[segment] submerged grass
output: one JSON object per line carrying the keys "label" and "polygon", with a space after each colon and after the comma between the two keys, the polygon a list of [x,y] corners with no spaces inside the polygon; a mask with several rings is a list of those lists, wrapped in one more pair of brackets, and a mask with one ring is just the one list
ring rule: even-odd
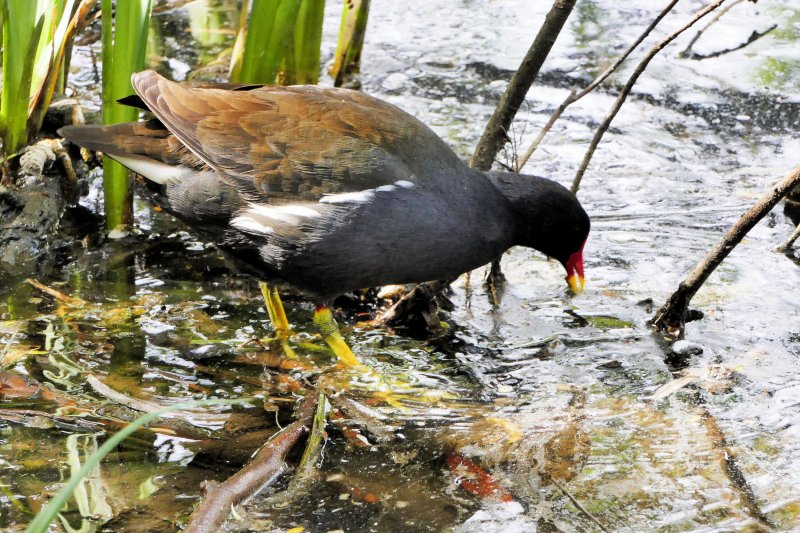
{"label": "submerged grass", "polygon": [[123,440],[145,425],[156,420],[166,414],[176,411],[199,407],[245,403],[250,400],[238,400],[214,399],[185,402],[160,409],[151,413],[146,414],[138,418],[110,438],[98,448],[97,452],[88,457],[79,470],[74,471],[66,485],[40,511],[26,529],[26,533],[43,533],[47,531],[60,512],[83,482],[97,467],[106,455],[113,451]]}

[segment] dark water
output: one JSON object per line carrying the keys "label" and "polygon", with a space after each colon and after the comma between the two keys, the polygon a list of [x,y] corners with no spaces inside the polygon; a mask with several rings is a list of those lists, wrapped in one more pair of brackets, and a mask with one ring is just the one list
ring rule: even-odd
{"label": "dark water", "polygon": [[[580,197],[593,219],[593,231],[586,248],[587,292],[576,298],[566,294],[560,266],[527,249],[514,249],[502,259],[506,282],[494,307],[483,286],[482,269],[455,283],[449,335],[424,343],[354,323],[364,318],[351,313],[342,320],[349,341],[374,374],[343,385],[346,395],[381,419],[352,414],[332,427],[315,475],[299,490],[288,476],[250,502],[230,530],[385,531],[599,531],[590,515],[612,531],[800,530],[800,327],[797,320],[800,277],[796,259],[773,251],[793,230],[780,206],[758,225],[709,280],[693,302],[707,317],[688,326],[686,339],[699,344],[703,353],[676,360],[667,342],[652,335],[644,323],[718,238],[765,190],[798,163],[799,61],[796,45],[800,11],[787,0],[735,5],[693,48],[701,53],[732,47],[775,23],[779,28],[744,49],[700,62],[677,58],[695,30],[655,58],[601,144],[583,181]],[[302,347],[304,366],[281,370],[278,352],[238,345],[271,332],[255,281],[234,274],[212,247],[196,241],[175,222],[141,205],[137,213],[141,232],[122,241],[78,251],[63,272],[40,281],[88,304],[67,307],[26,284],[4,288],[0,342],[3,366],[45,385],[36,396],[3,398],[0,407],[27,418],[0,422],[0,528],[18,528],[67,475],[74,458],[93,449],[93,434],[137,415],[92,388],[90,374],[125,395],[161,405],[193,397],[264,396],[268,410],[236,407],[227,421],[211,415],[168,421],[124,444],[87,486],[83,515],[114,513],[110,521],[82,519],[77,504],[64,517],[83,531],[173,530],[199,498],[199,481],[226,478],[280,424],[290,422],[290,390],[328,367],[330,354]],[[362,65],[364,91],[387,99],[421,118],[467,158],[511,70],[515,69],[548,8],[542,3],[499,0],[492,2],[374,2]],[[615,3],[580,1],[510,135],[522,151],[573,85],[585,83],[614,59],[661,8],[645,1]],[[212,78],[220,72],[212,60],[231,42],[232,2],[209,2],[215,6],[204,33],[188,8],[160,5],[154,62],[177,77]],[[568,184],[616,92],[610,87],[571,106],[524,169]],[[514,502],[482,501],[461,488],[446,459],[452,449],[476,460],[496,477]],[[76,50],[74,89],[96,107],[88,46]],[[309,303],[289,294],[285,302],[295,331],[313,336]],[[324,37],[324,60],[331,62],[340,6],[329,4]],[[662,23],[667,32],[681,25],[698,5],[684,5]],[[368,445],[342,427],[362,423]],[[84,203],[98,207],[97,188]],[[623,84],[630,65],[612,83]]]}

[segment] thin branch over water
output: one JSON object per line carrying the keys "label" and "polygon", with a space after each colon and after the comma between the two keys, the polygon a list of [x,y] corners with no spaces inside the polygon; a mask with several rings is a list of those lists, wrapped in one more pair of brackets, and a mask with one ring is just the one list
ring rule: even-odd
{"label": "thin branch over water", "polygon": [[520,172],[551,128],[568,106],[582,98],[592,91],[605,81],[627,58],[651,32],[658,24],[672,9],[679,0],[671,0],[668,4],[642,33],[618,59],[585,88],[579,92],[572,91],[568,97],[563,101],[549,119],[525,153],[517,163],[515,171]]}
{"label": "thin branch over water", "polygon": [[720,6],[726,0],[717,0],[697,12],[687,23],[664,38],[651,48],[645,57],[639,63],[596,132],[572,183],[571,189],[574,194],[578,191],[583,176],[601,139],[625,101],[639,77],[644,71],[653,57],[675,39],[698,21]]}

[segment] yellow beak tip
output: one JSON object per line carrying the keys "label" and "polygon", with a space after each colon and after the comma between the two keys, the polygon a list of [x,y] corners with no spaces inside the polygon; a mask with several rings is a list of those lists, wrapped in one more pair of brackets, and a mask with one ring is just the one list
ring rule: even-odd
{"label": "yellow beak tip", "polygon": [[574,294],[579,294],[583,293],[584,289],[584,278],[576,274],[571,274],[567,279],[569,285],[571,289]]}

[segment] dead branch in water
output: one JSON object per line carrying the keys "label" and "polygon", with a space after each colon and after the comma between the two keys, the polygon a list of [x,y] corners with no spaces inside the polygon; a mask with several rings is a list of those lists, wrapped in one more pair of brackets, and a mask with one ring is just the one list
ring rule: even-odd
{"label": "dead branch in water", "polygon": [[596,132],[572,183],[571,189],[573,193],[577,192],[584,174],[600,141],[627,98],[638,78],[644,71],[649,63],[655,56],[660,51],[699,20],[721,5],[726,0],[716,0],[699,11],[685,24],[665,37],[650,49],[644,58],[639,63]]}
{"label": "dead branch in water", "polygon": [[778,27],[778,24],[773,24],[769,29],[759,32],[754,30],[748,38],[748,39],[736,46],[706,54],[698,54],[693,52],[688,56],[688,59],[697,60],[703,60],[718,57],[744,48],[759,39],[770,33]]}
{"label": "dead branch in water", "polygon": [[317,393],[309,392],[301,407],[296,420],[274,436],[262,447],[248,464],[224,482],[217,484],[205,484],[205,496],[192,515],[184,533],[212,533],[218,531],[226,520],[234,506],[239,504],[265,487],[281,473],[286,455],[309,429],[315,412],[317,401]]}
{"label": "dead branch in water", "polygon": [[679,338],[683,337],[684,329],[689,302],[709,276],[715,269],[754,226],[768,213],[774,208],[781,199],[800,183],[800,165],[792,170],[784,179],[770,188],[751,209],[746,212],[723,237],[708,254],[680,284],[664,305],[656,314],[650,322],[651,326],[660,331]]}
{"label": "dead branch in water", "polygon": [[605,81],[610,75],[616,71],[619,67],[652,31],[658,24],[672,9],[679,0],[671,0],[668,4],[642,33],[622,54],[618,59],[585,88],[579,92],[572,91],[569,95],[559,106],[539,133],[523,156],[518,161],[516,165],[515,171],[520,172],[522,168],[527,162],[541,143],[543,139],[568,106],[582,98],[592,91]]}

